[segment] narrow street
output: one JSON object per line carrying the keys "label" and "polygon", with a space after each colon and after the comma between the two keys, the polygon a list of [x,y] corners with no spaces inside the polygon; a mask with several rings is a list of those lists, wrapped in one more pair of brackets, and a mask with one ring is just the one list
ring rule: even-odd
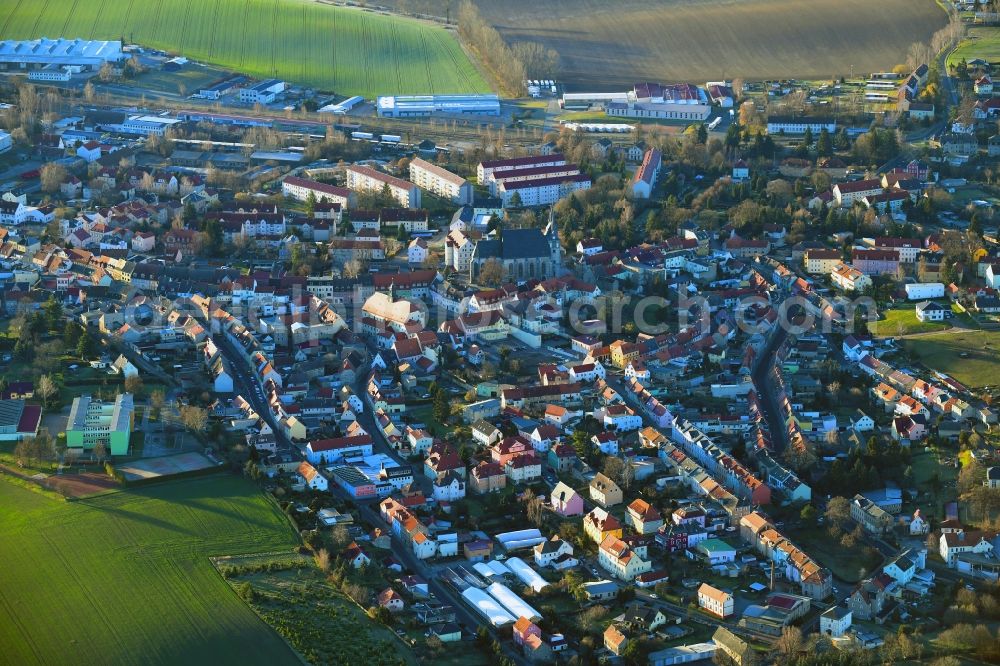
{"label": "narrow street", "polygon": [[776,332],[770,338],[760,354],[758,362],[752,374],[752,380],[757,393],[758,400],[770,434],[772,447],[775,453],[781,453],[787,444],[786,437],[785,425],[781,418],[775,387],[771,379],[771,372],[774,367],[774,354],[787,337],[787,332],[784,327],[779,325]]}
{"label": "narrow street", "polygon": [[242,356],[231,341],[224,335],[212,336],[223,356],[229,361],[233,371],[235,392],[250,403],[260,416],[270,426],[274,433],[278,451],[298,450],[301,454],[301,447],[295,446],[279,427],[264,396],[262,388],[256,379],[251,374]]}

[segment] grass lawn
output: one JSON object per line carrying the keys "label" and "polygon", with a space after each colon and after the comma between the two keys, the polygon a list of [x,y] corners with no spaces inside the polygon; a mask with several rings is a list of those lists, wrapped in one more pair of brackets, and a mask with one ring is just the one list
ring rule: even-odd
{"label": "grass lawn", "polygon": [[175,72],[167,72],[160,70],[150,70],[136,78],[136,85],[152,90],[179,95],[190,95],[220,79],[226,75],[225,71],[209,67],[189,66]]}
{"label": "grass lawn", "polygon": [[603,111],[580,110],[582,111],[567,111],[558,115],[558,120],[566,122],[586,122],[608,124],[628,124],[633,125],[638,124],[638,120],[625,117],[615,117],[609,116]]}
{"label": "grass lawn", "polygon": [[954,66],[963,59],[967,61],[977,58],[982,58],[992,63],[1000,61],[1000,32],[994,27],[974,26],[968,28],[966,37],[948,58],[948,67]]}
{"label": "grass lawn", "polygon": [[74,502],[55,501],[0,480],[0,561],[4,562],[3,582],[0,586],[0,640],[7,663],[293,663],[295,655],[231,590],[209,562],[209,556],[271,551],[291,551],[299,541],[283,515],[254,487],[238,477],[217,476],[181,481]]}
{"label": "grass lawn", "polygon": [[1000,332],[996,331],[976,331],[951,332],[908,339],[902,341],[904,349],[918,358],[930,368],[949,375],[970,388],[975,388],[1000,383]]}
{"label": "grass lawn", "polygon": [[413,421],[423,423],[431,434],[438,436],[442,436],[448,431],[447,427],[440,423],[440,421],[434,417],[432,404],[426,404],[407,410]]}
{"label": "grass lawn", "polygon": [[877,552],[861,543],[849,549],[835,543],[824,527],[810,529],[802,529],[796,532],[794,540],[803,550],[833,572],[837,578],[850,582],[858,582],[865,576],[872,573],[882,562]]}
{"label": "grass lawn", "polygon": [[[921,508],[925,515],[936,516],[944,516],[943,506],[946,502],[954,500],[955,489],[945,485],[956,480],[958,471],[954,466],[940,464],[937,453],[931,452],[925,452],[922,447],[915,447],[911,457],[910,464],[913,470],[913,486],[919,490],[921,494],[913,502],[913,508]],[[931,480],[936,474],[939,481],[939,488],[936,492],[932,487]]]}
{"label": "grass lawn", "polygon": [[43,2],[8,3],[3,10],[0,39],[32,39],[44,36],[92,39],[125,39],[258,77],[274,77],[343,94],[472,93],[489,91],[485,82],[452,33],[439,25],[352,8],[337,7],[308,0],[174,0],[166,3],[161,0],[92,0],[83,4],[75,0],[47,0]]}
{"label": "grass lawn", "polygon": [[977,187],[965,187],[957,190],[952,196],[952,201],[953,205],[963,207],[974,201],[979,200],[996,201],[996,196],[992,193]]}
{"label": "grass lawn", "polygon": [[867,323],[869,331],[872,335],[883,337],[940,331],[949,328],[950,324],[934,322],[922,322],[917,319],[914,307],[910,306],[899,309],[887,310],[883,312],[884,318],[877,321]]}

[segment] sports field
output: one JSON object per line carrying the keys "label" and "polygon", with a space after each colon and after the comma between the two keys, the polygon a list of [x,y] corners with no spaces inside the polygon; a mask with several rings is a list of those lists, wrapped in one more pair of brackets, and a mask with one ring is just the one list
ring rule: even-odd
{"label": "sports field", "polygon": [[436,25],[352,8],[336,7],[305,0],[6,0],[0,4],[0,39],[57,38],[124,39],[260,77],[275,77],[343,94],[432,93],[485,92],[488,87],[451,32]]}
{"label": "sports field", "polygon": [[295,654],[233,592],[208,561],[211,555],[292,550],[298,541],[282,513],[247,482],[236,477],[217,475],[72,502],[56,501],[0,480],[0,628],[1,662],[14,664],[59,663],[92,664],[127,663],[140,664],[295,664]]}
{"label": "sports field", "polygon": [[131,481],[161,477],[197,471],[217,466],[210,459],[200,453],[194,452],[152,458],[141,459],[133,462],[118,465],[117,470],[122,473],[127,481]]}
{"label": "sports field", "polygon": [[485,18],[494,24],[508,41],[537,41],[560,52],[563,73],[561,78],[571,90],[615,90],[639,81],[681,81],[702,82],[737,77],[749,80],[771,78],[824,79],[834,76],[886,70],[906,60],[908,48],[914,42],[925,41],[946,23],[946,15],[934,0],[841,0],[821,2],[790,0],[551,0],[542,3],[535,0],[476,0]]}

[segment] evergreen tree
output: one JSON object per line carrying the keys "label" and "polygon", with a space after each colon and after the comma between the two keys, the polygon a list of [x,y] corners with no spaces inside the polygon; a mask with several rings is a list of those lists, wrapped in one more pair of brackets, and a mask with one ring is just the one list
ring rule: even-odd
{"label": "evergreen tree", "polygon": [[32,359],[34,355],[34,338],[28,325],[24,325],[21,329],[14,347],[14,356],[18,359],[24,361],[28,361]]}
{"label": "evergreen tree", "polygon": [[451,405],[447,393],[443,390],[439,390],[435,396],[433,402],[433,412],[435,419],[439,421],[442,425],[446,424],[451,414]]}
{"label": "evergreen tree", "polygon": [[61,303],[57,300],[54,295],[50,295],[44,306],[44,311],[48,324],[49,331],[58,331],[62,319],[63,311]]}
{"label": "evergreen tree", "polygon": [[822,157],[826,157],[831,155],[833,151],[832,140],[829,132],[825,127],[821,129],[819,137],[817,141],[817,153]]}
{"label": "evergreen tree", "polygon": [[78,341],[76,348],[76,355],[82,359],[87,359],[94,355],[96,348],[96,342],[89,330],[84,329]]}
{"label": "evergreen tree", "polygon": [[197,219],[197,212],[193,204],[187,203],[184,207],[182,215],[182,219],[186,226],[193,227],[193,226]]}
{"label": "evergreen tree", "polygon": [[83,331],[81,325],[77,322],[72,320],[68,320],[64,328],[63,339],[66,348],[75,348]]}
{"label": "evergreen tree", "polygon": [[940,277],[943,284],[948,285],[956,281],[956,274],[954,264],[948,258],[944,258],[941,263],[940,270]]}
{"label": "evergreen tree", "polygon": [[213,219],[205,221],[204,230],[206,238],[205,251],[211,256],[217,256],[221,255],[223,247],[223,232],[220,224],[218,220]]}
{"label": "evergreen tree", "polygon": [[741,135],[739,127],[736,123],[731,123],[727,131],[724,144],[730,151],[738,147],[740,143]]}

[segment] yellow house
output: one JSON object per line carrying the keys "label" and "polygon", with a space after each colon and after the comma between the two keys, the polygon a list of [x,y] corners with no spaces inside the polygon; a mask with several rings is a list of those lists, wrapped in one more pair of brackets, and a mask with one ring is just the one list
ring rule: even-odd
{"label": "yellow house", "polygon": [[616,518],[603,509],[599,508],[595,508],[584,517],[584,530],[586,535],[598,544],[603,543],[606,538],[610,536],[621,538],[623,534],[622,525]]}
{"label": "yellow house", "polygon": [[640,351],[638,344],[626,342],[622,340],[617,340],[609,346],[612,362],[614,366],[624,369],[629,361],[633,360],[639,357]]}
{"label": "yellow house", "polygon": [[839,250],[822,248],[811,249],[806,252],[804,258],[804,263],[807,273],[814,275],[824,275],[832,273],[842,261],[842,254]]}

